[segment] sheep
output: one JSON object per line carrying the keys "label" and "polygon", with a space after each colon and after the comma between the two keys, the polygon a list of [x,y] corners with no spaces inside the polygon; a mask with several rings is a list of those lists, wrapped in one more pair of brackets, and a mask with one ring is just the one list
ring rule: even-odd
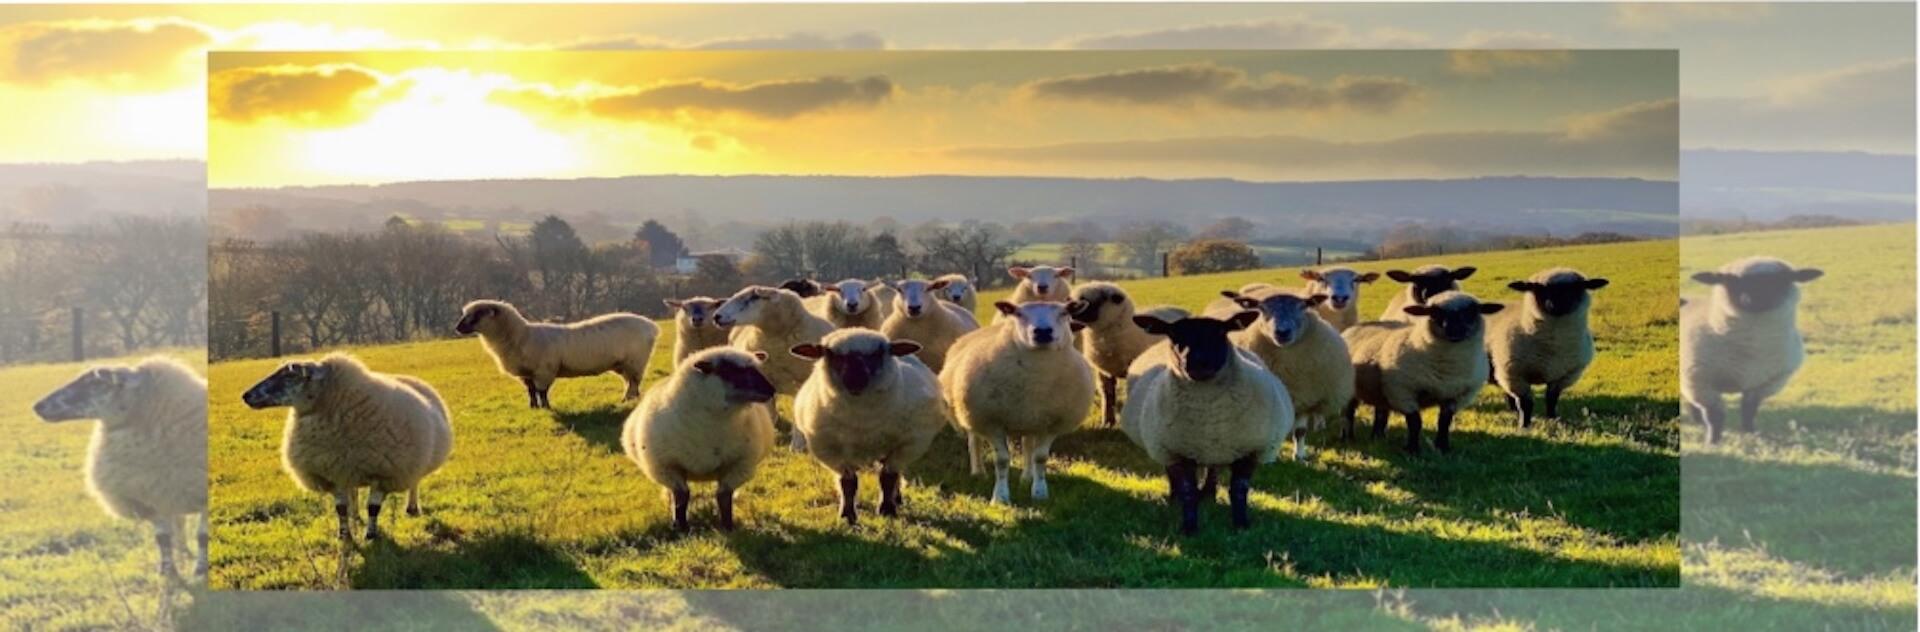
{"label": "sheep", "polygon": [[1011,458],[1009,438],[1023,437],[1027,463],[1024,475],[1031,480],[1031,499],[1044,500],[1048,495],[1044,467],[1054,439],[1078,427],[1090,408],[1093,394],[1093,369],[1074,347],[1073,324],[1068,314],[1085,306],[1048,301],[1019,304],[1001,300],[993,306],[1009,319],[1006,325],[978,329],[961,337],[949,350],[947,367],[939,374],[942,391],[954,411],[956,426],[969,434],[969,446],[977,466],[977,440],[989,441],[996,453],[992,503],[1010,505],[1008,470]]}
{"label": "sheep", "polygon": [[825,286],[827,292],[818,298],[818,305],[809,303],[809,311],[839,328],[856,327],[878,330],[884,320],[884,310],[879,303],[879,299],[874,289],[886,286],[883,282],[854,279],[848,279]]}
{"label": "sheep", "polygon": [[1400,270],[1390,270],[1385,274],[1394,281],[1408,285],[1405,289],[1395,294],[1378,320],[1394,322],[1411,322],[1415,319],[1403,308],[1409,305],[1423,305],[1434,296],[1447,291],[1457,291],[1461,289],[1459,282],[1468,278],[1477,270],[1473,267],[1464,267],[1452,269],[1442,265],[1427,265],[1417,268],[1411,273]]}
{"label": "sheep", "polygon": [[1510,282],[1507,287],[1525,294],[1518,309],[1510,309],[1487,319],[1486,343],[1491,364],[1490,377],[1506,394],[1510,408],[1518,414],[1521,427],[1530,427],[1533,419],[1532,384],[1545,384],[1545,415],[1557,418],[1559,399],[1564,390],[1577,382],[1595,355],[1593,338],[1588,325],[1589,293],[1608,285],[1608,279],[1586,277],[1577,271],[1565,267],[1540,271],[1527,279]]}
{"label": "sheep", "polygon": [[[1086,326],[1081,341],[1082,351],[1087,360],[1099,373],[1103,425],[1114,428],[1118,420],[1119,401],[1117,395],[1117,379],[1126,375],[1128,366],[1144,351],[1160,341],[1159,337],[1149,334],[1133,323],[1136,307],[1125,291],[1117,285],[1105,282],[1092,282],[1073,287],[1072,298],[1084,308],[1071,314],[1073,320]],[[1190,316],[1189,312],[1181,307],[1161,305],[1142,309],[1139,313],[1150,314],[1169,322]]]}
{"label": "sheep", "polygon": [[1013,266],[1008,269],[1008,273],[1019,282],[1006,300],[1017,305],[1031,302],[1044,301],[1065,303],[1071,299],[1071,280],[1075,270],[1069,267],[1033,266],[1031,267]]}
{"label": "sheep", "polygon": [[1740,394],[1741,430],[1751,433],[1761,403],[1784,388],[1804,360],[1803,340],[1795,322],[1799,295],[1797,284],[1811,282],[1824,274],[1817,268],[1796,268],[1784,261],[1768,257],[1753,257],[1730,262],[1718,270],[1695,273],[1691,279],[1714,287],[1709,300],[1688,302],[1680,311],[1680,353],[1681,393],[1690,417],[1703,421],[1709,444],[1718,442],[1725,427],[1724,395]]}
{"label": "sheep", "polygon": [[[333,353],[318,361],[295,361],[286,363],[242,394],[242,401],[251,408],[289,407],[281,452],[284,469],[299,487],[308,491],[332,494],[339,524],[338,536],[343,556],[353,543],[351,526],[358,487],[368,487],[365,539],[369,542],[380,540],[379,519],[385,495],[404,490],[407,494],[406,514],[420,516],[419,485],[447,461],[452,449],[453,432],[448,411],[438,393],[431,386],[415,377],[377,373],[349,354]],[[344,558],[339,567],[343,577],[347,569]]]}
{"label": "sheep", "polygon": [[934,373],[913,355],[921,346],[912,340],[891,340],[877,332],[865,329],[841,329],[817,343],[798,344],[789,351],[796,356],[814,362],[814,370],[794,400],[795,426],[806,435],[810,455],[837,478],[840,494],[840,515],[850,526],[857,523],[856,508],[859,469],[879,463],[880,515],[896,516],[900,502],[900,479],[903,471],[926,453],[934,438],[951,420]]}
{"label": "sheep", "polygon": [[[1278,448],[1293,431],[1296,418],[1287,387],[1253,355],[1232,345],[1228,335],[1245,329],[1260,316],[1257,312],[1243,311],[1222,319],[1203,317],[1166,321],[1147,314],[1132,318],[1146,333],[1167,338],[1136,359],[1128,370],[1129,402],[1124,414],[1123,430],[1157,462],[1165,467],[1172,499],[1180,506],[1182,534],[1192,534],[1198,531],[1198,508],[1201,497],[1212,497],[1217,469],[1229,469],[1229,498],[1234,529],[1249,528],[1248,495],[1256,466],[1273,461]],[[1204,485],[1200,481],[1202,467],[1206,468]]]}
{"label": "sheep", "polygon": [[1334,328],[1336,332],[1344,331],[1358,322],[1359,285],[1373,283],[1381,275],[1375,271],[1362,273],[1344,266],[1302,270],[1299,275],[1308,282],[1305,289],[1308,295],[1324,294],[1329,297],[1326,301],[1314,306],[1321,319]]}
{"label": "sheep", "polygon": [[875,284],[869,288],[873,296],[873,303],[878,314],[879,322],[883,323],[886,319],[892,315],[894,303],[898,294],[891,285],[880,279],[876,279]]}
{"label": "sheep", "polygon": [[1385,437],[1389,411],[1402,414],[1408,426],[1406,451],[1417,455],[1421,450],[1421,408],[1439,407],[1435,447],[1442,452],[1450,451],[1450,430],[1454,414],[1471,403],[1488,380],[1489,371],[1484,342],[1484,316],[1500,312],[1505,305],[1481,302],[1464,292],[1448,291],[1428,298],[1425,305],[1408,305],[1401,308],[1416,321],[1377,321],[1358,324],[1342,334],[1349,348],[1355,375],[1355,398],[1345,409],[1346,427],[1342,436],[1352,438],[1356,405],[1362,402],[1374,408],[1373,437]]}
{"label": "sheep", "polygon": [[1293,459],[1297,461],[1307,458],[1306,434],[1343,414],[1344,408],[1354,395],[1354,376],[1346,343],[1337,330],[1322,319],[1316,309],[1329,300],[1328,294],[1303,291],[1273,290],[1257,297],[1231,292],[1221,292],[1233,304],[1228,310],[1208,309],[1206,316],[1222,319],[1238,310],[1257,309],[1260,317],[1255,326],[1232,333],[1230,338],[1236,346],[1253,354],[1286,385],[1299,424],[1295,426]]}
{"label": "sheep", "polygon": [[934,278],[933,282],[944,282],[945,284],[936,296],[940,299],[959,305],[970,313],[977,311],[977,282],[965,274],[953,273]]}
{"label": "sheep", "polygon": [[665,305],[674,311],[676,335],[674,353],[675,366],[694,353],[705,349],[728,344],[728,331],[711,320],[711,316],[721,301],[704,295],[683,299],[664,299]]}
{"label": "sheep", "polygon": [[761,369],[779,392],[794,394],[811,372],[811,364],[786,353],[791,347],[803,343],[816,343],[835,329],[833,324],[806,310],[800,297],[790,290],[754,285],[739,290],[716,309],[713,317],[716,324],[730,328],[729,341],[731,346],[749,352],[761,352],[769,354]]}
{"label": "sheep", "polygon": [[208,572],[207,418],[206,381],[181,362],[157,355],[130,366],[93,366],[34,404],[34,413],[48,423],[96,419],[84,467],[89,493],[107,513],[117,518],[140,520],[152,525],[159,556],[159,572],[165,580],[174,581],[179,577],[174,560],[174,537],[184,537],[183,524],[187,516],[198,514],[196,579],[204,582]]}
{"label": "sheep", "polygon": [[606,314],[571,324],[531,323],[512,305],[498,300],[475,300],[466,305],[454,331],[463,336],[477,334],[503,374],[519,378],[527,390],[530,409],[550,408],[549,391],[556,378],[588,377],[610,372],[620,374],[626,385],[623,401],[636,400],[660,330],[657,324],[644,317],[628,313]]}
{"label": "sheep", "polygon": [[893,312],[880,327],[880,332],[891,340],[915,340],[921,347],[916,356],[937,374],[944,369],[951,345],[962,336],[980,328],[973,314],[957,304],[942,301],[932,296],[946,287],[946,281],[930,281],[910,279],[895,282],[893,286],[897,293]]}
{"label": "sheep", "polygon": [[723,347],[700,351],[679,364],[665,383],[652,389],[626,419],[620,440],[626,454],[649,479],[665,488],[675,530],[688,530],[687,512],[691,496],[688,481],[715,481],[720,531],[734,529],[732,494],[752,479],[760,462],[770,454],[774,439],[772,404],[777,389],[762,369],[768,354]]}

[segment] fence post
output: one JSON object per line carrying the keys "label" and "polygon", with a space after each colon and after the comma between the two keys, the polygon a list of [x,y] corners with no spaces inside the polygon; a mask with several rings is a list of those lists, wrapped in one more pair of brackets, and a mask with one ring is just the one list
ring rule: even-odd
{"label": "fence post", "polygon": [[1078,259],[1077,255],[1069,257],[1069,267],[1074,269],[1077,271],[1079,268]]}
{"label": "fence post", "polygon": [[84,310],[79,307],[73,307],[71,311],[72,321],[72,357],[74,362],[80,362],[85,360],[84,329]]}
{"label": "fence post", "polygon": [[281,337],[282,325],[280,312],[276,310],[270,313],[271,319],[271,324],[270,347],[271,357],[277,358],[282,356]]}
{"label": "fence post", "polygon": [[1170,252],[1162,252],[1162,267],[1163,277],[1170,277]]}
{"label": "fence post", "polygon": [[1324,261],[1323,256],[1323,249],[1320,247],[1316,247],[1316,252],[1315,265],[1317,266],[1322,265]]}

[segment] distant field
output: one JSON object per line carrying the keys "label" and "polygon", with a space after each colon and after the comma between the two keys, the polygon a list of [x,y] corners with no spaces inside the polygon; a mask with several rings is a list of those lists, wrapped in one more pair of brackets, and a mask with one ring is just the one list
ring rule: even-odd
{"label": "distant field", "polygon": [[[1103,245],[1103,255],[1100,267],[1106,276],[1123,277],[1151,277],[1160,275],[1161,271],[1157,266],[1147,270],[1126,266],[1120,262],[1121,257],[1118,244],[1110,243]],[[1036,243],[1026,245],[1012,255],[1011,260],[1030,261],[1046,264],[1065,265],[1069,259],[1064,253],[1064,243]],[[1264,259],[1293,259],[1307,261],[1314,255],[1313,249],[1307,248],[1252,245],[1256,253]],[[1357,252],[1327,250],[1323,254],[1327,261],[1354,256]]]}

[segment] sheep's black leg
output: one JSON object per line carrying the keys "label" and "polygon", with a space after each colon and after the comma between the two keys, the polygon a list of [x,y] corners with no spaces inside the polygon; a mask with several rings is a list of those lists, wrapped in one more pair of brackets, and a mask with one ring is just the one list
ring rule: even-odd
{"label": "sheep's black leg", "polygon": [[841,473],[839,478],[840,500],[840,516],[850,525],[857,525],[857,515],[856,508],[857,502],[858,479],[856,471],[850,469]]}
{"label": "sheep's black leg", "polygon": [[881,494],[881,501],[878,512],[883,516],[892,517],[898,515],[898,509],[900,502],[900,473],[884,466],[879,473],[879,483]]}
{"label": "sheep's black leg", "polygon": [[1386,407],[1374,407],[1374,413],[1373,428],[1371,437],[1375,439],[1385,438],[1387,434],[1389,411]]}
{"label": "sheep's black leg", "polygon": [[1560,398],[1564,389],[1563,385],[1556,383],[1550,383],[1546,385],[1544,395],[1544,415],[1549,418],[1559,419],[1558,406]]}
{"label": "sheep's black leg", "polygon": [[719,517],[719,530],[724,531],[731,531],[735,528],[733,512],[733,498],[734,490],[723,483],[716,488],[716,504]]}
{"label": "sheep's black leg", "polygon": [[536,409],[540,408],[540,392],[530,377],[523,377],[522,382],[527,392],[529,400],[529,408]]}
{"label": "sheep's black leg", "polygon": [[1181,533],[1187,535],[1195,534],[1198,530],[1199,494],[1196,484],[1196,465],[1192,460],[1178,459],[1166,467],[1169,483],[1181,514]]}
{"label": "sheep's black leg", "polygon": [[199,516],[198,530],[196,534],[198,549],[198,557],[195,567],[195,578],[203,583],[207,580],[209,569],[209,558],[210,531],[207,514],[203,511]]}
{"label": "sheep's black leg", "polygon": [[1251,487],[1251,479],[1258,462],[1255,455],[1247,455],[1233,462],[1230,466],[1230,476],[1228,493],[1230,503],[1233,528],[1244,529],[1250,527],[1250,518],[1248,500]]}
{"label": "sheep's black leg", "polygon": [[538,407],[544,409],[551,409],[550,399],[549,395],[550,391],[550,386],[546,388],[542,388],[538,391],[539,405]]}
{"label": "sheep's black leg", "polygon": [[1720,394],[1706,394],[1704,400],[1695,404],[1707,435],[1707,443],[1711,445],[1719,443],[1725,424],[1725,409]]}
{"label": "sheep's black leg", "polygon": [[352,509],[350,500],[345,498],[337,498],[335,506],[338,523],[338,535],[343,544],[351,545],[353,536],[351,531]]}
{"label": "sheep's black leg", "polygon": [[409,490],[405,511],[408,516],[419,516],[422,512],[419,500],[419,493],[417,485],[414,488]]}
{"label": "sheep's black leg", "polygon": [[1103,420],[1104,426],[1110,428],[1116,426],[1118,414],[1117,387],[1117,379],[1113,376],[1103,372],[1100,377],[1101,381],[1103,408]]}
{"label": "sheep's black leg", "polygon": [[676,530],[685,531],[689,529],[687,514],[690,501],[690,489],[683,486],[671,490],[669,494],[673,517],[673,526]]}
{"label": "sheep's black leg", "polygon": [[1404,415],[1407,426],[1407,440],[1404,449],[1411,454],[1420,454],[1422,447],[1421,443],[1422,423],[1419,410],[1415,410]]}
{"label": "sheep's black leg", "polygon": [[1358,404],[1357,400],[1348,402],[1343,410],[1343,415],[1345,422],[1345,426],[1341,434],[1342,441],[1350,441],[1356,438],[1355,429],[1355,424]]}
{"label": "sheep's black leg", "polygon": [[1766,396],[1757,392],[1742,393],[1740,408],[1742,431],[1748,433],[1754,433],[1757,414],[1760,407]]}
{"label": "sheep's black leg", "polygon": [[150,521],[155,530],[154,541],[159,554],[158,566],[159,572],[164,580],[177,581],[179,577],[175,564],[173,539],[175,520],[168,518],[164,518]]}
{"label": "sheep's black leg", "polygon": [[1517,411],[1519,415],[1522,428],[1530,428],[1534,418],[1534,404],[1531,387],[1527,386],[1509,397],[1518,405]]}
{"label": "sheep's black leg", "polygon": [[369,489],[367,508],[367,522],[363,538],[369,542],[381,540],[381,534],[378,527],[378,521],[384,499],[384,492],[376,488]]}
{"label": "sheep's black leg", "polygon": [[[1455,413],[1454,406],[1450,404],[1443,404],[1439,409],[1437,415],[1437,430],[1435,442],[1436,449],[1443,453],[1450,451],[1450,431]],[[1531,399],[1529,396],[1529,409]]]}
{"label": "sheep's black leg", "polygon": [[1201,501],[1211,501],[1217,499],[1218,491],[1218,473],[1216,468],[1210,467],[1199,468],[1198,485],[1197,490]]}

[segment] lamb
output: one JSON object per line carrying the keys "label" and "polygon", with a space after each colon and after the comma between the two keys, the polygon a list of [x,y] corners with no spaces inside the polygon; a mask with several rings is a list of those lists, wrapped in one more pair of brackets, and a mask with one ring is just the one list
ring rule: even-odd
{"label": "lamb", "polygon": [[1443,452],[1451,451],[1449,438],[1453,415],[1470,404],[1489,379],[1484,340],[1484,316],[1499,312],[1504,306],[1497,303],[1482,303],[1467,293],[1449,291],[1430,297],[1424,305],[1408,305],[1401,308],[1416,321],[1378,321],[1362,323],[1344,332],[1355,374],[1355,402],[1347,404],[1345,437],[1353,437],[1355,406],[1362,402],[1374,408],[1373,437],[1384,437],[1390,411],[1402,414],[1409,428],[1405,450],[1416,455],[1421,451],[1421,408],[1438,407],[1438,428],[1434,447]]}
{"label": "lamb", "polygon": [[730,328],[730,345],[743,351],[769,354],[760,369],[773,384],[778,392],[795,393],[811,371],[811,363],[791,356],[788,352],[793,346],[804,343],[816,343],[835,329],[833,324],[807,311],[801,298],[790,290],[754,285],[739,290],[716,310],[713,317],[716,324]]}
{"label": "lamb", "polygon": [[704,295],[683,299],[664,299],[665,305],[674,311],[676,335],[674,353],[675,366],[694,353],[705,349],[728,344],[728,331],[710,319],[721,301]]}
{"label": "lamb", "polygon": [[[1071,314],[1073,320],[1086,326],[1081,342],[1082,351],[1088,362],[1099,371],[1101,399],[1103,403],[1103,425],[1114,428],[1118,420],[1117,382],[1119,378],[1125,376],[1129,365],[1143,352],[1162,340],[1133,324],[1136,308],[1127,293],[1117,285],[1105,282],[1090,282],[1072,288],[1074,303],[1084,306]],[[1189,311],[1175,306],[1162,305],[1146,308],[1140,312],[1170,322],[1189,316]]]}
{"label": "lamb", "polygon": [[1015,266],[1008,269],[1008,274],[1020,281],[1006,300],[1017,305],[1036,301],[1065,302],[1071,300],[1071,280],[1075,270],[1070,267],[1034,266],[1030,267]]}
{"label": "lamb", "polygon": [[[241,398],[250,408],[290,407],[281,450],[284,469],[303,490],[332,494],[339,523],[338,537],[343,555],[353,544],[351,525],[358,488],[368,487],[365,539],[370,542],[381,539],[378,520],[386,494],[403,491],[407,492],[406,514],[420,516],[419,484],[446,462],[452,449],[453,432],[448,411],[436,390],[416,377],[376,373],[350,355],[334,353],[318,361],[290,361],[245,392]],[[344,558],[339,567],[342,578],[347,571]]]}
{"label": "lamb", "polygon": [[848,279],[826,286],[827,292],[821,296],[818,306],[809,305],[809,311],[839,328],[856,327],[878,330],[884,320],[884,313],[874,289],[885,286],[883,282]]}
{"label": "lamb", "polygon": [[933,282],[944,282],[941,291],[937,294],[937,298],[959,305],[970,313],[977,311],[977,284],[975,280],[963,274],[953,273],[934,278]]}
{"label": "lamb", "polygon": [[1324,427],[1326,422],[1344,414],[1344,409],[1353,397],[1354,375],[1346,343],[1337,330],[1322,319],[1316,309],[1329,300],[1327,294],[1299,291],[1276,290],[1257,297],[1228,292],[1221,293],[1235,303],[1230,310],[1209,309],[1206,316],[1223,319],[1238,310],[1257,309],[1260,317],[1253,327],[1234,332],[1229,336],[1236,346],[1253,354],[1286,385],[1296,417],[1302,422],[1295,426],[1293,459],[1297,461],[1307,458],[1306,433]]}
{"label": "lamb", "polygon": [[1054,439],[1077,428],[1088,412],[1093,394],[1093,369],[1074,347],[1070,313],[1085,307],[1070,303],[1044,301],[1021,304],[999,300],[994,307],[1008,319],[1005,325],[978,329],[961,337],[950,349],[947,366],[940,374],[941,389],[954,411],[956,425],[969,434],[969,449],[977,447],[977,440],[989,441],[996,453],[993,504],[1010,504],[1008,469],[1011,459],[1009,438],[1023,438],[1027,462],[1025,474],[1031,481],[1031,497],[1038,501],[1048,497],[1044,466]]}
{"label": "lamb", "polygon": [[[1293,431],[1296,419],[1288,390],[1255,356],[1233,346],[1228,335],[1245,329],[1260,316],[1248,310],[1220,319],[1201,317],[1166,321],[1146,314],[1132,320],[1147,333],[1167,338],[1134,361],[1128,372],[1129,404],[1125,411],[1123,428],[1128,436],[1166,469],[1172,499],[1180,505],[1182,534],[1197,533],[1200,498],[1212,496],[1216,471],[1223,466],[1229,470],[1229,497],[1233,526],[1240,530],[1250,526],[1248,499],[1255,467],[1272,461],[1278,448]],[[1200,481],[1202,467],[1206,468],[1204,485]]]}
{"label": "lamb", "polygon": [[1724,399],[1726,394],[1740,394],[1741,430],[1751,433],[1761,403],[1784,388],[1804,360],[1803,340],[1795,322],[1800,292],[1795,284],[1811,282],[1824,274],[1817,268],[1796,268],[1784,261],[1768,257],[1752,257],[1728,263],[1719,270],[1695,273],[1692,280],[1714,287],[1709,300],[1688,302],[1680,311],[1680,353],[1681,393],[1689,416],[1704,423],[1709,444],[1718,442],[1726,425]]}
{"label": "lamb", "polygon": [[178,581],[174,558],[174,537],[183,537],[186,516],[198,514],[196,580],[205,581],[208,571],[206,382],[182,362],[156,355],[131,366],[94,366],[34,404],[34,413],[49,423],[97,419],[84,467],[89,493],[107,513],[117,518],[146,521],[154,527],[160,574],[168,581]]}
{"label": "lamb", "polygon": [[1408,287],[1396,294],[1380,317],[1381,321],[1400,322],[1411,322],[1415,319],[1403,309],[1410,305],[1424,305],[1434,296],[1444,292],[1461,290],[1459,282],[1468,278],[1477,270],[1473,266],[1450,269],[1442,265],[1427,265],[1417,268],[1411,273],[1400,270],[1391,270],[1386,273],[1388,277]]}
{"label": "lamb", "polygon": [[1577,382],[1594,356],[1593,338],[1588,325],[1589,293],[1609,284],[1605,278],[1588,278],[1577,271],[1566,268],[1554,268],[1536,273],[1531,278],[1510,282],[1507,287],[1525,294],[1518,309],[1510,309],[1488,319],[1486,341],[1491,363],[1491,379],[1505,392],[1511,409],[1517,413],[1522,427],[1530,427],[1533,419],[1532,385],[1545,384],[1545,415],[1557,418],[1559,399],[1564,390]]}
{"label": "lamb", "polygon": [[610,372],[619,374],[627,384],[623,400],[636,400],[660,330],[657,324],[644,317],[628,313],[606,314],[571,324],[531,323],[512,305],[498,300],[477,300],[467,304],[454,330],[462,336],[477,334],[503,374],[519,378],[527,390],[530,409],[551,408],[548,392],[556,378],[588,377]]}
{"label": "lamb", "polygon": [[762,369],[767,354],[722,347],[702,350],[680,363],[665,383],[650,390],[626,420],[620,440],[626,454],[648,478],[665,488],[675,530],[688,530],[687,512],[691,497],[688,481],[715,481],[719,529],[730,532],[734,527],[732,494],[752,479],[760,462],[770,454],[774,439],[772,405],[776,389]]}
{"label": "lamb", "polygon": [[924,455],[940,430],[952,422],[934,373],[913,355],[921,346],[912,340],[890,340],[876,331],[844,328],[824,338],[820,344],[800,344],[790,350],[796,356],[814,362],[814,370],[794,400],[795,426],[804,433],[811,456],[836,477],[840,492],[840,515],[850,526],[857,523],[858,470],[879,463],[880,515],[892,517],[899,513],[901,473]]}
{"label": "lamb", "polygon": [[1302,270],[1299,276],[1308,281],[1305,291],[1308,295],[1326,294],[1329,298],[1324,302],[1314,306],[1321,319],[1338,331],[1343,331],[1359,322],[1358,312],[1359,284],[1371,284],[1381,276],[1376,272],[1360,273],[1347,266]]}
{"label": "lamb", "polygon": [[951,345],[962,336],[980,328],[973,314],[957,304],[945,302],[932,296],[945,288],[947,282],[910,279],[895,282],[894,287],[897,292],[893,312],[880,327],[880,332],[888,338],[895,340],[911,340],[922,345],[916,356],[936,374],[944,369]]}

